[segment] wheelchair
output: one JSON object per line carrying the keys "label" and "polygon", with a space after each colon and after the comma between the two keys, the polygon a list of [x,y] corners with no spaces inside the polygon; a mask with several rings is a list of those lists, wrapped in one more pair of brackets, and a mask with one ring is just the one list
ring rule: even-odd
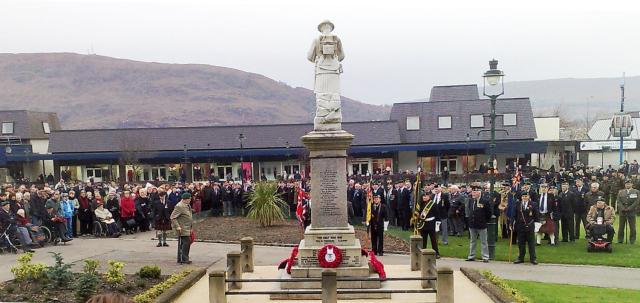
{"label": "wheelchair", "polygon": [[[593,224],[589,227],[589,231],[587,237],[587,252],[605,252],[612,253],[613,249],[611,241],[604,237],[605,233],[609,238],[613,239],[613,233],[613,228],[609,231],[607,231],[607,225],[603,224]],[[612,233],[610,236],[608,232]]]}
{"label": "wheelchair", "polygon": [[2,232],[0,235],[0,253],[10,252],[14,254],[17,254],[20,247],[20,243],[16,235],[11,233],[10,230],[13,227],[15,227],[14,224],[9,224]]}

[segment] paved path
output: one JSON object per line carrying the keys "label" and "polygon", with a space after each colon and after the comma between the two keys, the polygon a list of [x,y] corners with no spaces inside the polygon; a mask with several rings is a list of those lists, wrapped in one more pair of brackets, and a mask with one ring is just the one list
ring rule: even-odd
{"label": "paved path", "polygon": [[[47,252],[53,251],[62,252],[66,262],[76,262],[80,264],[82,259],[91,258],[100,260],[103,268],[110,259],[126,262],[125,272],[133,273],[142,266],[155,264],[162,266],[164,274],[180,271],[188,266],[176,264],[176,241],[169,242],[171,247],[155,247],[156,242],[151,240],[152,232],[123,237],[119,239],[96,239],[92,238],[76,239],[68,245],[50,246],[36,250],[34,261],[52,264],[53,260]],[[538,281],[545,282],[636,289],[640,289],[640,269],[613,267],[540,264],[536,266],[528,265],[516,265],[504,262],[494,262],[486,264],[481,262],[467,262],[457,259],[442,258],[438,260],[438,264],[450,266],[455,270],[462,266],[484,269],[489,269],[499,276],[509,279]],[[210,269],[221,270],[226,266],[226,262],[221,262],[229,251],[239,250],[239,245],[230,245],[198,242],[193,245],[191,255],[194,266],[205,267],[212,265]],[[275,265],[289,256],[291,249],[279,247],[257,247],[255,254],[255,265],[260,266]],[[16,263],[16,255],[3,253],[0,257],[0,281],[5,281],[11,279],[10,267]],[[408,255],[386,255],[380,258],[385,264],[395,265],[408,264]],[[81,266],[75,266],[80,270]]]}

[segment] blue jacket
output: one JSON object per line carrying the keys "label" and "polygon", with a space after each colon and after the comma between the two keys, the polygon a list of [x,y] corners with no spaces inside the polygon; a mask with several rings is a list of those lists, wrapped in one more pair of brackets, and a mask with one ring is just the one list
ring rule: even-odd
{"label": "blue jacket", "polygon": [[60,216],[62,216],[66,218],[71,218],[73,217],[74,209],[74,204],[72,201],[66,200],[67,201],[63,200],[60,203],[60,207],[59,212]]}

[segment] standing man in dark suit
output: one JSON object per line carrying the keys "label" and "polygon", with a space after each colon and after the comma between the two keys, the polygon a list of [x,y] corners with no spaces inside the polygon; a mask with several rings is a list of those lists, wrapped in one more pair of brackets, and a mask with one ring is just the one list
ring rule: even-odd
{"label": "standing man in dark suit", "polygon": [[632,189],[632,182],[629,178],[625,183],[625,188],[619,191],[617,195],[617,210],[619,214],[620,220],[618,232],[618,243],[622,243],[624,239],[626,225],[628,222],[629,228],[629,243],[634,244],[636,240],[636,215],[638,204],[639,206],[640,192],[636,189]]}
{"label": "standing man in dark suit", "polygon": [[388,214],[388,218],[390,222],[390,225],[397,226],[396,214],[398,205],[398,195],[397,191],[394,187],[393,183],[389,180],[384,194],[385,198],[385,203],[387,206]]}
{"label": "standing man in dark suit", "polygon": [[373,204],[371,207],[371,216],[369,224],[371,235],[371,246],[373,251],[375,255],[382,256],[384,255],[384,222],[389,220],[388,219],[387,209],[385,205],[381,203],[382,197],[379,195],[373,195]]}
{"label": "standing man in dark suit", "polygon": [[442,188],[437,183],[433,190],[433,199],[437,208],[438,208],[439,219],[441,222],[440,226],[440,230],[442,234],[442,245],[448,245],[449,228],[448,227],[448,214],[450,207],[450,203],[449,194],[443,193]]}
{"label": "standing man in dark suit", "polygon": [[407,180],[402,188],[399,193],[398,211],[400,215],[400,222],[399,224],[402,228],[402,230],[409,230],[410,228],[411,209],[412,201],[412,196],[411,183]]}
{"label": "standing man in dark suit", "polygon": [[515,216],[515,226],[518,236],[518,242],[519,254],[518,259],[513,263],[516,264],[524,263],[524,258],[526,251],[526,247],[528,246],[530,262],[534,265],[538,264],[536,257],[535,248],[536,245],[534,233],[535,229],[535,222],[539,222],[539,212],[537,204],[529,199],[528,193],[522,193],[521,200],[516,203]]}
{"label": "standing man in dark suit", "polygon": [[577,179],[576,182],[574,203],[573,207],[575,224],[574,230],[575,234],[575,239],[580,239],[580,223],[582,222],[583,226],[586,230],[588,223],[586,217],[587,212],[585,198],[586,193],[587,195],[588,189],[583,184],[582,179]]}
{"label": "standing man in dark suit", "polygon": [[488,197],[482,195],[482,187],[475,185],[472,188],[472,195],[467,204],[465,211],[467,215],[470,235],[470,249],[467,261],[475,261],[476,248],[478,239],[478,237],[481,243],[482,262],[489,263],[489,254],[487,234],[488,221],[490,220],[492,214],[490,202]]}
{"label": "standing man in dark suit", "polygon": [[[352,204],[354,209],[354,213],[355,217],[363,218],[366,214],[366,194],[362,188],[362,186],[360,183],[356,183],[354,187],[354,191]],[[364,210],[365,212],[362,211]]]}
{"label": "standing man in dark suit", "polygon": [[558,201],[560,217],[562,232],[562,242],[569,242],[567,241],[575,242],[574,221],[574,213],[573,208],[575,196],[574,192],[569,189],[569,183],[565,181],[561,186],[561,191],[558,195]]}

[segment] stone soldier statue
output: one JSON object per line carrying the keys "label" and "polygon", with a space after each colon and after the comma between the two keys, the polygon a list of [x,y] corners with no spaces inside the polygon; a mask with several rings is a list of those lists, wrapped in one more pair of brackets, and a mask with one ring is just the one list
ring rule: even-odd
{"label": "stone soldier statue", "polygon": [[318,25],[318,30],[322,33],[319,37],[315,39],[307,56],[308,60],[315,63],[315,75],[314,92],[316,96],[316,112],[314,120],[314,130],[319,131],[336,131],[341,129],[342,114],[341,110],[340,91],[340,75],[342,72],[342,66],[340,62],[344,59],[344,53],[341,41],[335,34],[332,34],[335,25],[326,19]]}
{"label": "stone soldier statue", "polygon": [[629,243],[634,244],[636,239],[636,213],[639,201],[640,192],[636,189],[632,189],[632,180],[627,180],[625,183],[625,189],[619,190],[617,197],[617,209],[620,217],[618,235],[618,243],[622,243],[624,239],[625,226],[628,222],[630,231],[629,238]]}

